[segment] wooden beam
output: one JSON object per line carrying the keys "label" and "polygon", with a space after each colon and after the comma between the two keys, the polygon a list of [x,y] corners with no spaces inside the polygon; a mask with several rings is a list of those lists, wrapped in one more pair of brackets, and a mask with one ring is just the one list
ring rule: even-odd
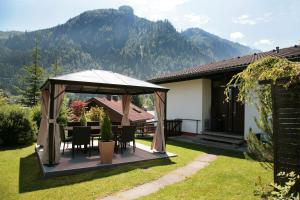
{"label": "wooden beam", "polygon": [[[49,164],[50,166],[54,164],[54,162],[53,158],[54,158],[53,152],[54,146],[54,134],[53,136],[54,128],[54,123],[49,123],[48,137],[49,159]],[[54,98],[55,86],[56,85],[52,84],[50,86],[50,97],[49,114],[49,119],[53,119],[54,117]]]}
{"label": "wooden beam", "polygon": [[167,130],[166,132],[167,128],[167,92],[165,92],[164,107],[164,130],[165,144],[165,153],[166,151],[166,146],[167,134]]}

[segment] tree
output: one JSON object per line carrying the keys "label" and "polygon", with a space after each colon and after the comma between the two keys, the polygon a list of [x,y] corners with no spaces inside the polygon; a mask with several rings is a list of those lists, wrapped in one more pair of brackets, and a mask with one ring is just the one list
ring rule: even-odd
{"label": "tree", "polygon": [[40,54],[37,41],[36,39],[35,46],[35,47],[32,54],[33,64],[29,66],[24,66],[22,69],[20,75],[19,73],[19,78],[20,82],[18,90],[22,98],[21,97],[21,102],[25,105],[31,107],[37,104],[39,100],[40,92],[40,87],[42,83],[43,79],[44,72],[43,68],[39,65],[40,59]]}
{"label": "tree", "polygon": [[132,98],[132,100],[131,100],[133,104],[139,107],[143,107],[143,101],[141,97],[142,96],[137,95],[133,95]]}
{"label": "tree", "polygon": [[7,94],[6,94],[4,90],[0,89],[0,106],[3,105],[7,104],[8,102],[8,98],[9,98]]}
{"label": "tree", "polygon": [[50,75],[55,77],[56,76],[60,74],[62,70],[63,69],[59,66],[58,59],[56,59],[54,64],[51,65],[52,69],[52,73],[51,71]]}

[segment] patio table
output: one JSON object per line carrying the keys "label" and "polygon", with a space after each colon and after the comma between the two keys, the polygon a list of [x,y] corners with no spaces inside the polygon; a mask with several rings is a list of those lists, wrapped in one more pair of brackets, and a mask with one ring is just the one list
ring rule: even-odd
{"label": "patio table", "polygon": [[[98,134],[91,134],[90,136],[92,140],[92,149],[93,147],[93,142],[95,137],[99,137],[102,135],[100,133]],[[99,130],[100,131],[100,126],[90,126],[91,128],[91,130]],[[66,125],[65,130],[73,130],[73,126],[67,126]]]}
{"label": "patio table", "polygon": [[[91,126],[91,129],[94,130],[100,130],[100,126]],[[65,130],[73,130],[73,126],[67,126],[66,125]]]}

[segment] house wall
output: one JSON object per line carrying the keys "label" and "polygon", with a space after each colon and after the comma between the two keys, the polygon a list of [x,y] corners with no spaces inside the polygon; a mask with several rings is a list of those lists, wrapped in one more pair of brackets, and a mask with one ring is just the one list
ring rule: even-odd
{"label": "house wall", "polygon": [[[170,89],[167,96],[167,119],[175,119],[177,118],[184,119],[182,125],[182,131],[192,133],[201,133],[204,129],[205,121],[210,120],[211,100],[211,81],[207,79],[198,79],[194,80],[188,81],[160,84]],[[185,120],[186,119],[194,119],[192,120]],[[197,122],[198,124],[198,132],[197,129]],[[199,122],[193,120],[200,120]]]}
{"label": "house wall", "polygon": [[[170,89],[168,93],[167,100],[167,119],[174,119],[178,118],[183,119],[194,119],[201,120],[198,124],[198,132],[196,130],[196,122],[189,120],[183,120],[182,131],[191,133],[200,133],[205,131],[205,123],[210,125],[211,113],[211,80],[207,79],[198,79],[194,80],[178,82],[162,84],[161,85]],[[258,118],[258,114],[255,105],[249,103],[245,103],[244,126],[244,135],[246,139],[248,133],[250,128],[256,133],[261,132],[254,122],[254,116]]]}
{"label": "house wall", "polygon": [[258,120],[259,115],[257,111],[256,106],[252,103],[246,102],[245,105],[245,117],[244,134],[245,139],[246,138],[249,131],[250,127],[254,133],[261,133],[261,131],[256,125],[254,118],[257,118]]}

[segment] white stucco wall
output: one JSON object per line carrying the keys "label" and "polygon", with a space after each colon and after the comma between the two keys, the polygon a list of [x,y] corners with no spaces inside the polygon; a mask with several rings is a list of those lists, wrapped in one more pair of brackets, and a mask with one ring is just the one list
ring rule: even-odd
{"label": "white stucco wall", "polygon": [[[205,130],[205,122],[207,119],[210,123],[211,113],[211,80],[207,79],[197,79],[194,80],[178,82],[162,84],[161,85],[166,87],[170,89],[168,93],[167,100],[167,119],[174,119],[178,118],[185,119],[194,119],[201,120],[198,124],[198,134]],[[261,132],[254,122],[254,117],[258,118],[258,113],[254,104],[246,103],[245,102],[244,129],[244,137],[246,138],[250,128],[256,133]],[[196,133],[196,122],[193,121],[183,120],[182,129],[185,132]]]}
{"label": "white stucco wall", "polygon": [[260,133],[261,131],[256,125],[254,118],[257,118],[258,120],[259,115],[257,111],[256,106],[252,103],[245,102],[245,115],[244,133],[244,137],[246,138],[250,128],[252,129],[254,133]]}
{"label": "white stucco wall", "polygon": [[[190,119],[201,120],[198,123],[198,133],[203,132],[205,120],[210,120],[211,100],[211,81],[207,79],[197,79],[195,80],[178,82],[162,84],[161,85],[166,87],[170,89],[168,93],[167,100],[167,119],[174,119],[178,118],[185,119]],[[196,133],[196,123],[198,122],[187,120],[183,120],[182,129],[185,132]]]}

